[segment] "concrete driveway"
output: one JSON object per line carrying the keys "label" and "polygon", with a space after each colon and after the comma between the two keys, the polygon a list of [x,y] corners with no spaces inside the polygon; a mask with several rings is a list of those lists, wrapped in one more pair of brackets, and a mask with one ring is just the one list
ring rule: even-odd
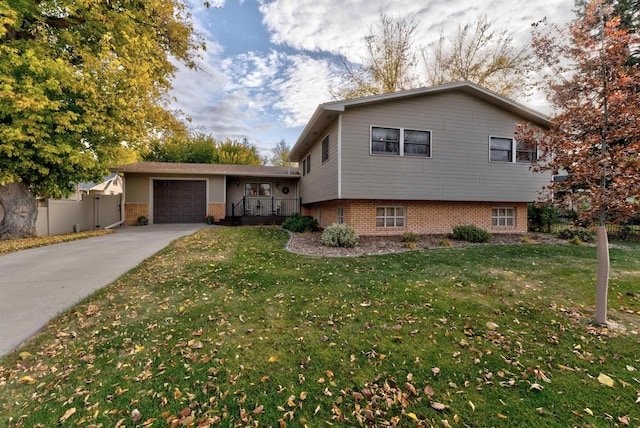
{"label": "concrete driveway", "polygon": [[213,227],[200,224],[178,224],[174,225],[151,225],[144,227],[117,227],[115,233],[100,237],[85,239],[21,251],[0,256],[0,356],[6,355],[40,330],[52,317],[113,281],[168,245],[173,240],[191,234],[204,227]]}

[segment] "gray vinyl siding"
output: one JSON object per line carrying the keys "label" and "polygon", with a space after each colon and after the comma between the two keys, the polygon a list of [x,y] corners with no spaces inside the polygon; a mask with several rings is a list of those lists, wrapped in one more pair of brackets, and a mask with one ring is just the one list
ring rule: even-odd
{"label": "gray vinyl siding", "polygon": [[[300,185],[300,193],[303,203],[310,203],[325,200],[336,199],[338,195],[338,119],[327,128],[326,132],[320,134],[309,151],[304,155],[303,160],[311,153],[311,170],[309,174],[303,176],[302,170],[303,162],[299,161]],[[322,140],[329,134],[329,159],[322,164]]]}
{"label": "gray vinyl siding", "polygon": [[[520,118],[470,95],[458,92],[453,92],[413,98],[369,106],[348,109],[343,115],[342,164],[342,198],[409,200],[483,201],[524,202],[535,200],[537,191],[550,181],[550,175],[530,173],[528,164],[489,162],[489,136],[513,137],[517,124],[521,122]],[[370,126],[406,128],[431,131],[431,158],[419,158],[379,155],[370,155]]]}

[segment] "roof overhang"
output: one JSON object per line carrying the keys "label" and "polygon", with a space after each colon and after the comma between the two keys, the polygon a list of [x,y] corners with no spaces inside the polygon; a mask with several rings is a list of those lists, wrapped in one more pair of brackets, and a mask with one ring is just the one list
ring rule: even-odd
{"label": "roof overhang", "polygon": [[158,176],[181,175],[197,176],[201,175],[205,176],[217,175],[221,176],[256,177],[285,178],[298,179],[299,175],[296,168],[264,166],[213,164],[197,164],[175,163],[153,162],[140,162],[111,168],[110,171],[123,174],[153,174]]}

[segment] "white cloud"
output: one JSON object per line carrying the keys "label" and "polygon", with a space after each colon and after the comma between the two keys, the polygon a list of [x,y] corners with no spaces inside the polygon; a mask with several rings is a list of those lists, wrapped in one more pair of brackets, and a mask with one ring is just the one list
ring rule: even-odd
{"label": "white cloud", "polygon": [[289,63],[286,71],[281,78],[273,82],[272,87],[279,96],[275,106],[283,111],[282,117],[286,125],[290,127],[304,126],[310,118],[318,104],[328,101],[330,97],[329,89],[338,71],[335,65],[326,60],[318,60],[305,55],[295,55],[287,58]]}
{"label": "white cloud", "polygon": [[261,56],[254,52],[250,52],[225,59],[222,65],[223,71],[232,79],[232,84],[228,89],[247,88],[260,88],[276,76],[282,64],[281,60],[282,54],[273,50],[266,56]]}
{"label": "white cloud", "polygon": [[551,20],[562,23],[571,19],[571,4],[565,0],[549,0],[538,4],[527,1],[499,0],[463,0],[455,2],[448,0],[431,0],[427,2],[417,2],[413,0],[397,0],[390,2],[383,0],[354,0],[346,2],[335,0],[318,2],[317,0],[277,0],[270,2],[262,2],[260,8],[264,16],[263,20],[272,35],[271,39],[273,43],[288,46],[295,49],[311,51],[321,51],[344,55],[351,61],[358,61],[363,47],[363,38],[369,33],[369,29],[378,22],[380,13],[411,17],[420,23],[416,33],[417,44],[424,46],[437,40],[442,30],[446,34],[456,31],[458,25],[474,22],[479,15],[485,14],[498,23],[510,28],[519,39],[528,38],[531,23],[548,16]]}

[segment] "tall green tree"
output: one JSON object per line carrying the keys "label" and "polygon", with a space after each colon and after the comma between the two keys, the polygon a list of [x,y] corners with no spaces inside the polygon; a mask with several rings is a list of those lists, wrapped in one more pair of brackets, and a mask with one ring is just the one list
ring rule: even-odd
{"label": "tall green tree", "polygon": [[274,166],[287,167],[290,163],[289,157],[291,148],[284,140],[280,140],[272,149],[272,155],[270,159],[270,163]]}
{"label": "tall green tree", "polygon": [[544,86],[554,110],[549,131],[537,131],[524,126],[520,128],[517,138],[538,149],[542,155],[535,169],[566,173],[567,180],[551,183],[549,189],[557,202],[571,202],[570,197],[580,202],[578,213],[583,220],[598,223],[598,272],[595,322],[601,324],[606,322],[609,263],[606,222],[626,222],[640,211],[640,68],[627,62],[630,49],[640,43],[640,37],[621,26],[620,18],[602,0],[593,0],[585,7],[585,13],[564,29],[553,26],[549,28],[538,26],[534,31],[533,48],[544,73]]}
{"label": "tall green tree", "polygon": [[266,163],[266,159],[262,156],[260,154],[256,146],[252,144],[246,139],[239,141],[227,139],[224,141],[216,143],[216,158],[214,163],[223,164],[254,165],[263,165]]}
{"label": "tall green tree", "polygon": [[415,31],[418,25],[413,18],[407,17],[393,16],[382,14],[378,23],[371,27],[369,33],[365,38],[365,54],[359,65],[355,65],[343,58],[344,70],[340,84],[330,89],[335,99],[346,99],[392,92],[408,89],[418,86],[415,70],[417,63],[417,58],[414,43]]}
{"label": "tall green tree", "polygon": [[148,148],[142,156],[143,161],[160,162],[187,163],[216,163],[217,155],[216,142],[213,137],[202,134],[191,134],[184,136],[174,136],[166,140],[157,140],[151,143]]}
{"label": "tall green tree", "polygon": [[168,109],[168,93],[176,68],[173,59],[194,67],[194,55],[203,45],[195,35],[188,12],[181,0],[148,0],[141,2],[125,0],[98,1],[92,0],[0,0],[0,202],[5,213],[0,225],[0,239],[26,237],[35,234],[36,203],[34,195],[52,197],[65,195],[72,190],[76,182],[96,179],[105,172],[105,159],[112,158],[115,147],[125,141],[131,145],[144,143],[148,137],[184,128]]}

